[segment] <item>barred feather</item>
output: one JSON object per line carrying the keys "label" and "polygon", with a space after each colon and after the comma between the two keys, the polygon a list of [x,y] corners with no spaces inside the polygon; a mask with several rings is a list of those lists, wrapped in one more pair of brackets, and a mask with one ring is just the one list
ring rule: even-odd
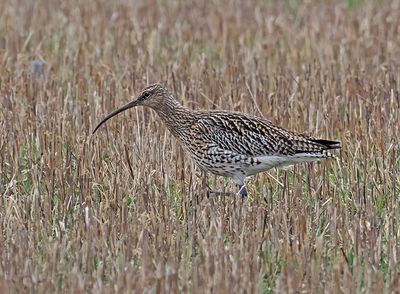
{"label": "barred feather", "polygon": [[[265,119],[235,112],[221,111],[196,111],[185,108],[162,86],[157,83],[144,89],[137,99],[118,109],[102,120],[95,130],[111,117],[129,108],[140,105],[149,107],[155,110],[166,125],[169,130],[180,142],[189,155],[201,168],[214,174],[232,177],[239,187],[243,186],[245,177],[276,167],[281,167],[298,163],[334,157],[328,150],[340,148],[340,142],[314,138],[286,130]],[[246,190],[241,188],[242,195],[247,194]]]}

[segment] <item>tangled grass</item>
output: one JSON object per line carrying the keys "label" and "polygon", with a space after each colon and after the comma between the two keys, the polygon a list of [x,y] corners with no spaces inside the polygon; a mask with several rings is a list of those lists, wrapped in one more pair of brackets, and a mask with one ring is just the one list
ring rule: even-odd
{"label": "tangled grass", "polygon": [[[393,292],[400,288],[400,154],[399,149],[400,127],[400,3],[396,1],[269,1],[253,0],[185,1],[139,0],[99,1],[0,0],[0,275],[1,293],[48,292],[119,292],[266,293],[275,292],[354,293]],[[158,81],[169,87],[183,104],[191,108],[235,110],[263,116],[286,128],[343,142],[338,160],[298,166],[286,171],[274,170],[253,177],[247,185],[251,197],[244,202],[238,197],[206,197],[199,172],[151,110],[138,108],[115,118],[92,137],[91,131],[102,116],[126,102],[146,85]],[[216,189],[235,190],[230,180],[209,175],[207,181]]]}

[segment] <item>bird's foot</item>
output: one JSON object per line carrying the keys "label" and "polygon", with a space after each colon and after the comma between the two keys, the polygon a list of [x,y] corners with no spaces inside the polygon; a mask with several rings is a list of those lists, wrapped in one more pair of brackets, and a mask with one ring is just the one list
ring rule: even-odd
{"label": "bird's foot", "polygon": [[206,184],[206,189],[205,189],[207,196],[211,196],[209,195],[216,196],[234,196],[234,193],[230,192],[214,191],[207,185]]}
{"label": "bird's foot", "polygon": [[246,187],[243,185],[237,185],[239,189],[239,192],[243,200],[244,199],[248,197],[248,193]]}
{"label": "bird's foot", "polygon": [[218,196],[233,196],[236,194],[231,192],[230,192],[214,191],[210,190],[208,191],[209,195]]}

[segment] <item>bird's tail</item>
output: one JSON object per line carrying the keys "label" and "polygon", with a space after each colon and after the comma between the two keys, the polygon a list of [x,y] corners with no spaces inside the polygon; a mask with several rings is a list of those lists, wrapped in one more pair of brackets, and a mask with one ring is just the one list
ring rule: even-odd
{"label": "bird's tail", "polygon": [[295,152],[297,156],[308,158],[311,160],[317,158],[335,158],[336,156],[327,151],[329,150],[341,148],[340,142],[336,141],[310,138],[306,138],[301,140],[296,141],[296,148]]}
{"label": "bird's tail", "polygon": [[340,142],[336,141],[327,140],[321,139],[311,139],[311,141],[321,145],[325,147],[325,150],[334,149],[340,149],[341,147]]}

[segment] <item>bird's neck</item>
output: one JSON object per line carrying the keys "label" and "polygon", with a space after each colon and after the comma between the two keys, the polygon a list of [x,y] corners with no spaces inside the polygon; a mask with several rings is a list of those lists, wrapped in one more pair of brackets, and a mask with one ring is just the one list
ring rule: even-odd
{"label": "bird's neck", "polygon": [[186,132],[190,127],[194,118],[193,116],[194,112],[191,110],[181,105],[177,100],[171,96],[166,99],[161,107],[154,108],[154,109],[160,117],[167,127],[172,134],[179,139],[184,136]]}

